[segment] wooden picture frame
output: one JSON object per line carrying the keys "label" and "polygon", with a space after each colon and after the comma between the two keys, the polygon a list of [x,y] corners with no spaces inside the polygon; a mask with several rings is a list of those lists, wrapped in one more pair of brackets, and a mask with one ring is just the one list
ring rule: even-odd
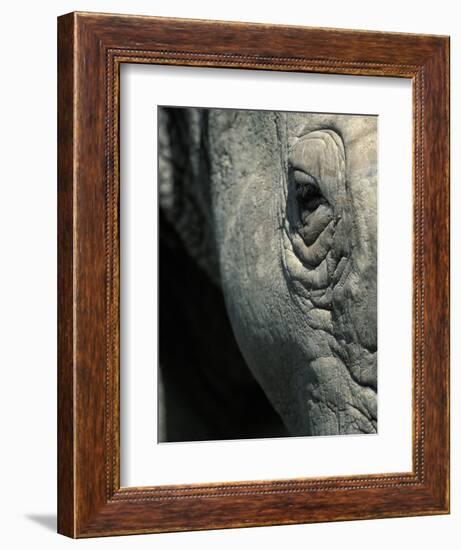
{"label": "wooden picture frame", "polygon": [[[89,537],[128,534],[438,514],[449,513],[449,37],[114,15],[72,13],[58,18],[58,60],[59,82],[58,105],[58,293],[58,532],[71,537]],[[414,137],[413,158],[414,197],[413,330],[413,470],[403,473],[177,486],[120,487],[119,402],[119,72],[121,63],[139,63],[360,75],[404,77],[413,80]]]}

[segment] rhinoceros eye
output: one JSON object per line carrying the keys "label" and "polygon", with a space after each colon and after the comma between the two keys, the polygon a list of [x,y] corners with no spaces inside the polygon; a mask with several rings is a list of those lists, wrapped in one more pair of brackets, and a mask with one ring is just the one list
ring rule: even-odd
{"label": "rhinoceros eye", "polygon": [[315,177],[303,170],[296,167],[292,169],[292,182],[297,212],[294,218],[294,225],[300,235],[303,239],[306,245],[310,246],[316,240],[333,218],[333,209],[322,191],[321,185]]}
{"label": "rhinoceros eye", "polygon": [[293,173],[294,182],[296,187],[296,195],[300,210],[300,215],[304,211],[310,213],[316,210],[322,204],[326,205],[328,202],[322,193],[319,185],[316,179],[312,176],[300,170],[295,169]]}
{"label": "rhinoceros eye", "polygon": [[334,130],[324,129],[309,132],[294,142],[289,155],[288,189],[287,200],[287,219],[291,233],[294,251],[305,264],[310,266],[317,265],[322,258],[319,251],[326,254],[332,245],[337,220],[341,219],[341,212],[345,197],[345,153],[341,137]]}

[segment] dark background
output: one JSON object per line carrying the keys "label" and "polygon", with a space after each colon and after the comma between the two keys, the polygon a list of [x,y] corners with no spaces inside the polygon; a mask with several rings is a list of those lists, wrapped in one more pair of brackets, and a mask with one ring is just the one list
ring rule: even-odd
{"label": "dark background", "polygon": [[235,340],[226,311],[222,292],[189,255],[177,234],[160,209],[159,236],[159,366],[164,387],[163,397],[164,430],[159,430],[159,441],[187,441],[246,438],[281,437],[289,435],[279,416],[273,408],[263,391],[249,370]]}

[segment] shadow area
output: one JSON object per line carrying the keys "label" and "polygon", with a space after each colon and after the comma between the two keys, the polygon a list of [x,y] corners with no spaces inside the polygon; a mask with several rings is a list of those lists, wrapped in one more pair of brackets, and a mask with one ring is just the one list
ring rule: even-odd
{"label": "shadow area", "polygon": [[163,385],[162,401],[158,411],[161,419],[159,430],[159,442],[181,442],[283,437],[290,435],[283,422],[248,367],[233,334],[222,292],[205,272],[188,253],[172,225],[160,210],[159,223],[160,234],[159,253],[159,368]]}
{"label": "shadow area", "polygon": [[26,518],[31,521],[35,523],[48,530],[55,532],[57,531],[57,518],[56,514],[26,514]]}

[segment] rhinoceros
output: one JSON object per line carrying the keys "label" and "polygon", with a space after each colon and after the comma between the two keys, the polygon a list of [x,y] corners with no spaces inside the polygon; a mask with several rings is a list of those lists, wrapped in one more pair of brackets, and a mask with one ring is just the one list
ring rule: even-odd
{"label": "rhinoceros", "polygon": [[160,441],[167,441],[258,437],[369,434],[377,432],[377,120],[376,116],[197,108],[162,107],[158,108],[158,158],[160,225],[160,374],[162,388]]}

